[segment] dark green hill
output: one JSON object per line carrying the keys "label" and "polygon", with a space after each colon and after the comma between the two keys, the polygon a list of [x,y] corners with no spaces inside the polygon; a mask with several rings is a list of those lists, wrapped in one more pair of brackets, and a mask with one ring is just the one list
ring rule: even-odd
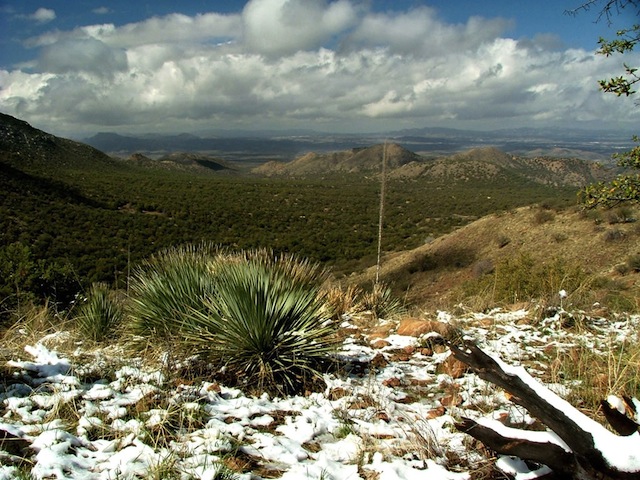
{"label": "dark green hill", "polygon": [[237,172],[237,168],[234,167],[229,163],[222,159],[199,153],[179,152],[175,152],[157,159],[157,164],[166,168],[174,168],[186,170],[191,170],[195,173],[210,173],[214,172],[221,173],[232,173]]}
{"label": "dark green hill", "polygon": [[85,144],[62,138],[44,132],[33,127],[26,122],[0,112],[0,161],[18,168],[46,172],[53,172],[63,169],[76,169],[111,168],[116,165],[116,161],[102,152]]}

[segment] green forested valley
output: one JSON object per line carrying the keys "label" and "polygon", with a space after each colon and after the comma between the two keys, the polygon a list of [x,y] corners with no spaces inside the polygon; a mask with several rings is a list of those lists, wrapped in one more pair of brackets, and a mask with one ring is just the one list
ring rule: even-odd
{"label": "green forested valley", "polygon": [[[357,174],[331,175],[315,179],[269,179],[248,175],[222,176],[137,167],[126,162],[94,164],[87,168],[37,164],[22,168],[16,158],[4,156],[0,178],[0,263],[2,270],[2,299],[24,291],[65,303],[78,291],[97,281],[107,282],[117,287],[125,287],[131,268],[159,249],[186,243],[207,242],[239,249],[262,247],[295,253],[330,266],[336,275],[347,274],[375,260],[381,180]],[[485,214],[539,201],[575,202],[575,189],[544,186],[522,180],[439,182],[421,178],[412,180],[392,180],[386,186],[383,245],[386,251],[412,248]]]}

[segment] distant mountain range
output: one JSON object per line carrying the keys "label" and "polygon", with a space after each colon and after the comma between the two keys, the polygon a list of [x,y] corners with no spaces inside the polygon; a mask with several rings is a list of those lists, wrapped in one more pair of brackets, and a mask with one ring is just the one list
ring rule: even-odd
{"label": "distant mountain range", "polygon": [[[114,158],[89,145],[57,137],[34,128],[24,121],[0,113],[0,160],[15,167],[27,168],[31,165],[50,170],[65,168],[81,169],[118,168],[129,165],[147,168],[171,169],[202,174],[250,174],[263,176],[298,177],[352,173],[376,175],[381,172],[382,159],[385,154],[389,178],[408,179],[426,178],[434,180],[462,182],[502,179],[506,182],[518,178],[546,185],[569,186],[578,187],[592,182],[612,179],[616,169],[601,167],[595,163],[570,156],[571,149],[561,149],[566,158],[544,155],[544,149],[535,148],[536,155],[527,156],[508,153],[495,147],[481,146],[450,155],[425,156],[394,142],[343,148],[340,142],[335,143],[330,151],[321,151],[329,146],[320,141],[318,151],[305,152],[288,161],[268,159],[269,155],[257,149],[261,143],[272,150],[276,156],[292,155],[297,140],[284,140],[244,139],[245,152],[254,153],[253,162],[228,160],[211,154],[185,149],[190,146],[211,146],[211,142],[221,142],[217,146],[240,146],[241,139],[204,139],[188,134],[142,138],[126,137],[114,134],[100,134],[92,139],[119,142],[131,148],[143,145],[169,147],[173,145],[181,147],[179,151],[174,151],[151,158],[140,152],[124,157]],[[279,144],[285,152],[276,149]]]}
{"label": "distant mountain range", "polygon": [[632,147],[631,134],[623,132],[519,128],[484,132],[459,130],[446,128],[417,128],[385,133],[363,135],[298,132],[278,135],[274,132],[258,132],[252,133],[228,132],[215,136],[201,136],[185,133],[174,135],[151,134],[132,136],[109,133],[99,133],[83,141],[88,144],[112,155],[126,157],[134,153],[141,153],[151,158],[156,158],[178,151],[197,152],[255,166],[270,161],[288,161],[310,152],[323,153],[364,147],[385,142],[394,143],[423,156],[432,157],[447,155],[478,147],[495,147],[506,152],[523,156],[573,157],[608,163],[613,153]]}

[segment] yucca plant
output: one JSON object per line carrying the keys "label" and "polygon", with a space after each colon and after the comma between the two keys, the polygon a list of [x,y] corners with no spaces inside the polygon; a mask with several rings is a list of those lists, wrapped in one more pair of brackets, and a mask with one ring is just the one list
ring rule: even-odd
{"label": "yucca plant", "polygon": [[158,253],[142,265],[134,274],[131,280],[128,307],[127,311],[130,321],[130,327],[133,333],[140,336],[171,340],[176,338],[183,327],[187,328],[192,312],[206,310],[204,299],[213,292],[213,276],[211,265],[215,255],[222,255],[222,251],[211,245],[203,244],[177,247]]}
{"label": "yucca plant", "polygon": [[324,274],[317,265],[287,255],[278,257],[267,251],[256,251],[219,259],[214,265],[215,289],[207,298],[207,310],[192,310],[191,318],[185,321],[183,332],[186,340],[194,350],[203,354],[251,387],[276,393],[297,393],[320,377],[319,366],[334,347],[334,327],[324,317],[321,284]]}
{"label": "yucca plant", "polygon": [[362,295],[362,308],[371,312],[375,318],[381,318],[388,319],[397,317],[405,313],[405,307],[400,299],[395,296],[389,286],[382,283],[374,283],[370,292],[368,292]]}
{"label": "yucca plant", "polygon": [[86,301],[80,305],[78,314],[75,319],[77,328],[83,337],[92,341],[99,342],[104,340],[113,334],[117,326],[120,325],[123,317],[123,310],[121,302],[116,298],[116,293],[112,291],[106,283],[94,283],[88,294]]}
{"label": "yucca plant", "polygon": [[223,367],[237,379],[253,388],[275,392],[297,392],[321,376],[317,368],[334,346],[335,338],[332,324],[326,322],[324,300],[321,286],[327,274],[317,265],[290,255],[279,256],[267,250],[229,253],[207,245],[172,248],[153,257],[138,270],[131,282],[128,311],[131,331],[145,339],[169,341],[174,352],[196,353]]}

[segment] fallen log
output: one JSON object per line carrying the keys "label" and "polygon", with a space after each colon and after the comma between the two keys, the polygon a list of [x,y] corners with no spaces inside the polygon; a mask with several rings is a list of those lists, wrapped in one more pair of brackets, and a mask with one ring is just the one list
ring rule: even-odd
{"label": "fallen log", "polygon": [[466,418],[456,425],[458,429],[481,441],[488,447],[501,454],[510,455],[545,465],[563,478],[586,480],[621,480],[640,479],[640,435],[637,422],[621,420],[618,409],[605,418],[614,418],[620,433],[625,432],[623,436],[616,435],[594,420],[583,414],[563,399],[548,389],[528,374],[524,368],[507,365],[498,358],[486,353],[474,344],[460,346],[450,345],[453,356],[467,365],[483,379],[500,387],[512,395],[511,400],[525,408],[548,428],[548,432],[536,432],[510,428],[496,422],[491,422]]}

